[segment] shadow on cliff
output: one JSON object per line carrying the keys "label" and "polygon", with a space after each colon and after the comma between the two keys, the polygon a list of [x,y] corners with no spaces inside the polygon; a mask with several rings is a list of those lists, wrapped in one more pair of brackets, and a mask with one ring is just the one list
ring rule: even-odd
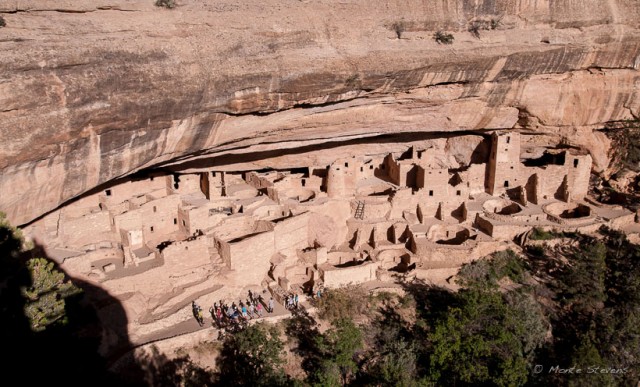
{"label": "shadow on cliff", "polygon": [[190,160],[189,157],[204,156],[211,151],[197,151],[188,156],[184,156],[182,160],[174,159],[157,165],[153,169],[164,170],[171,172],[189,169],[196,169],[201,168],[208,169],[227,165],[249,163],[256,161],[289,155],[301,155],[314,151],[326,151],[341,147],[352,145],[380,144],[389,143],[407,143],[415,141],[431,140],[443,138],[450,138],[458,136],[480,136],[484,138],[471,153],[471,163],[485,163],[488,159],[490,144],[488,134],[489,130],[481,131],[475,131],[437,132],[425,132],[421,131],[385,134],[369,137],[317,144],[310,144],[289,148],[283,148],[245,153],[217,155],[211,155],[211,157]]}
{"label": "shadow on cliff", "polygon": [[[63,318],[49,325],[43,331],[34,331],[26,314],[27,298],[22,290],[31,287],[49,288],[46,282],[35,284],[26,263],[37,256],[51,262],[40,245],[28,250],[21,249],[23,242],[18,232],[0,219],[0,334],[4,358],[2,366],[6,380],[18,380],[20,384],[41,385],[133,385],[108,371],[110,356],[102,357],[98,351],[108,348],[108,355],[114,357],[131,346],[127,336],[127,318],[119,301],[97,286],[74,278],[69,279],[83,291],[65,298]],[[53,305],[58,294],[53,291],[41,293],[40,300],[50,295],[56,298],[47,299],[47,305]],[[103,337],[108,337],[109,346],[105,347]],[[63,272],[59,267],[54,267],[56,271]]]}

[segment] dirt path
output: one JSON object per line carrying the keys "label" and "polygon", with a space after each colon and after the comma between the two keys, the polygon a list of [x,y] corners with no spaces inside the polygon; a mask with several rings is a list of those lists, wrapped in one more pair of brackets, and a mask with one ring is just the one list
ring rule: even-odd
{"label": "dirt path", "polygon": [[[205,312],[204,325],[201,327],[194,318],[179,323],[167,328],[142,337],[132,343],[135,348],[144,345],[163,340],[191,333],[208,329],[212,331],[212,336],[217,338],[219,331],[207,310]],[[267,321],[271,320],[275,317],[278,318],[291,315],[291,312],[285,309],[283,305],[275,302],[274,308],[274,312],[270,314],[263,311],[263,317],[261,318],[250,320],[250,322]],[[308,304],[304,305],[304,307],[309,308]]]}

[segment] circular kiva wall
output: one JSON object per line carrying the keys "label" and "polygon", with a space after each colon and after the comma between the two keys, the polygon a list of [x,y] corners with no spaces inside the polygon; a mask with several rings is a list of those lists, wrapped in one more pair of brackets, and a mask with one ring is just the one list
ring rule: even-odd
{"label": "circular kiva wall", "polygon": [[589,206],[582,204],[557,202],[559,203],[552,203],[547,205],[543,208],[545,212],[557,221],[561,223],[569,223],[577,221],[583,221],[593,217],[591,208]]}
{"label": "circular kiva wall", "polygon": [[438,244],[457,245],[461,245],[471,237],[470,231],[465,227],[457,225],[434,225],[429,230],[427,234],[427,239]]}
{"label": "circular kiva wall", "polygon": [[522,208],[519,204],[507,199],[492,199],[487,201],[483,205],[483,209],[485,213],[503,215],[507,216],[516,214],[522,211]]}

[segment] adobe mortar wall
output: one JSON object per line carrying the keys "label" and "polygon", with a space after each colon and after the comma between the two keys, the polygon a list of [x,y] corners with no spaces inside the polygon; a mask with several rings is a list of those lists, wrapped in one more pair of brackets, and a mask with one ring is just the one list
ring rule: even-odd
{"label": "adobe mortar wall", "polygon": [[59,224],[59,234],[63,243],[69,246],[74,246],[83,245],[93,240],[97,234],[111,233],[111,220],[108,212],[96,212],[77,218],[63,218]]}
{"label": "adobe mortar wall", "polygon": [[336,268],[330,265],[323,265],[318,268],[325,287],[334,288],[348,285],[349,284],[357,284],[375,280],[377,271],[380,266],[380,262],[365,262],[365,263],[355,266],[344,268]]}
{"label": "adobe mortar wall", "polygon": [[309,240],[309,213],[303,213],[280,221],[274,225],[274,235],[275,251],[276,251],[286,256],[295,256],[297,250],[309,247],[308,238]]}
{"label": "adobe mortar wall", "polygon": [[186,269],[200,265],[207,265],[211,263],[211,258],[209,252],[209,244],[208,237],[203,236],[195,239],[175,242],[164,249],[161,254],[166,261],[177,262],[171,269]]}
{"label": "adobe mortar wall", "polygon": [[255,235],[246,238],[236,242],[228,243],[228,251],[230,266],[231,269],[236,271],[233,275],[238,279],[237,283],[248,284],[260,284],[268,272],[271,265],[270,262],[271,257],[276,253],[273,230]]}

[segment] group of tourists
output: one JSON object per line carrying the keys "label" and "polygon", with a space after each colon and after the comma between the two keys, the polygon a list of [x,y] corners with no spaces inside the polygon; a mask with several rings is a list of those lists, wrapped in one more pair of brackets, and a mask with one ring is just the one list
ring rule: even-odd
{"label": "group of tourists", "polygon": [[192,301],[192,311],[195,318],[198,323],[201,327],[204,325],[204,319],[202,309],[199,305],[197,305],[195,301]]}
{"label": "group of tourists", "polygon": [[321,286],[317,286],[312,289],[311,292],[312,297],[318,300],[322,297],[323,287]]}
{"label": "group of tourists", "polygon": [[[248,299],[229,304],[222,300],[215,302],[209,309],[213,322],[211,323],[220,329],[231,329],[232,331],[243,330],[249,320],[255,319],[263,317],[264,311],[268,313],[273,313],[274,307],[274,301],[272,297],[267,301],[260,295],[250,291],[248,293]],[[193,314],[196,320],[201,327],[204,325],[204,319],[201,307],[192,300],[192,308]]]}
{"label": "group of tourists", "polygon": [[299,305],[299,297],[297,293],[293,293],[295,294],[290,294],[285,297],[285,308],[288,310],[297,309]]}

